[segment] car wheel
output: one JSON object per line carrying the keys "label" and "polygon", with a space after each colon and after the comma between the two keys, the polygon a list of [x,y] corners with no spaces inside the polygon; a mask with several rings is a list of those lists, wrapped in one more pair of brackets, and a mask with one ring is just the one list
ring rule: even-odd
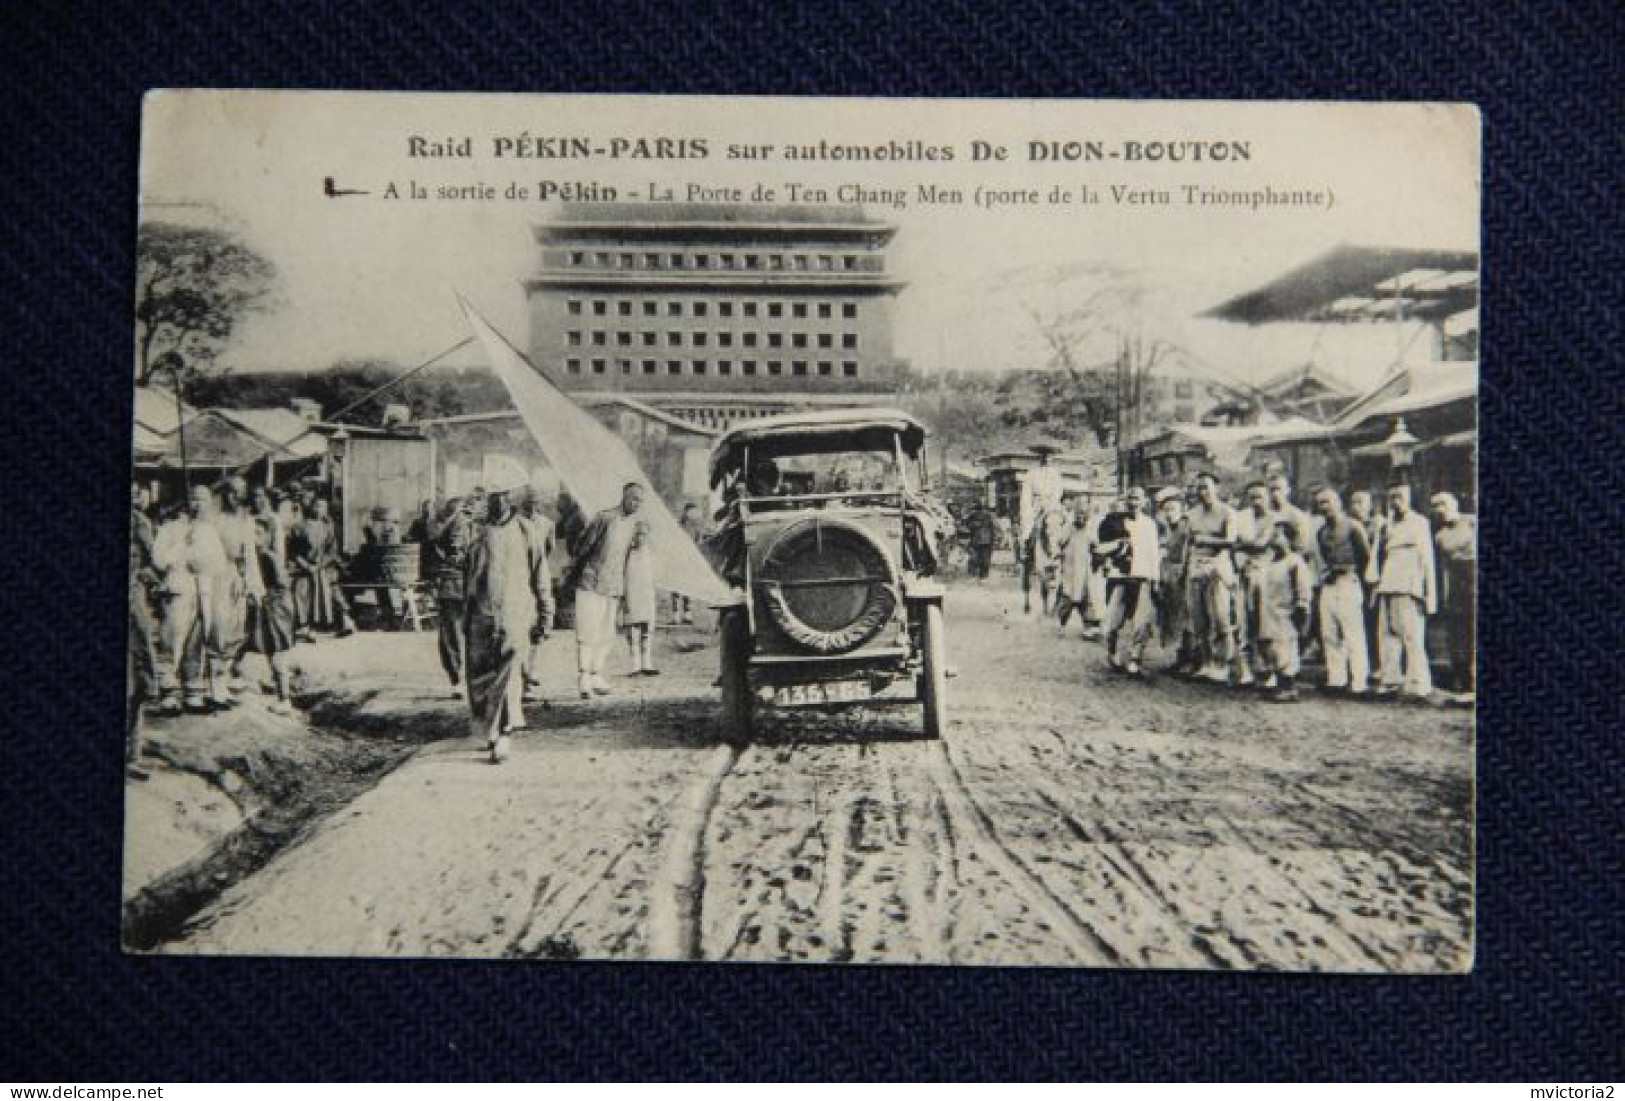
{"label": "car wheel", "polygon": [[933,739],[940,738],[946,725],[946,660],[944,620],[941,603],[926,603],[922,609],[921,644],[923,655],[923,667],[918,679],[919,694],[923,707],[925,737]]}
{"label": "car wheel", "polygon": [[747,671],[750,646],[748,622],[742,609],[728,609],[721,613],[720,632],[722,715],[723,738],[731,744],[742,744],[750,741],[753,734],[754,702],[750,689]]}

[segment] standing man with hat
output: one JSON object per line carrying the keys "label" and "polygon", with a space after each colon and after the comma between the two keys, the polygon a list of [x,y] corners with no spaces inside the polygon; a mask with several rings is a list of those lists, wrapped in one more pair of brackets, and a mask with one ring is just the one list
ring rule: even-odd
{"label": "standing man with hat", "polygon": [[444,521],[434,535],[435,589],[438,625],[438,651],[442,666],[457,697],[462,694],[466,640],[465,570],[468,554],[476,535],[472,498],[454,498],[448,503]]}
{"label": "standing man with hat", "polygon": [[1436,612],[1438,597],[1433,539],[1427,520],[1411,508],[1411,490],[1409,484],[1395,484],[1388,489],[1389,520],[1368,567],[1368,579],[1373,582],[1378,603],[1378,630],[1380,642],[1382,684],[1377,693],[1383,696],[1398,695],[1402,682],[1406,694],[1422,700],[1431,697],[1432,681],[1425,641],[1426,618]]}
{"label": "standing man with hat", "polygon": [[472,735],[484,737],[494,763],[500,763],[508,756],[510,732],[525,725],[521,663],[536,622],[536,603],[532,587],[528,544],[505,493],[491,492],[484,527],[469,549],[465,570],[465,628],[467,679]]}
{"label": "standing man with hat", "polygon": [[536,604],[536,616],[525,651],[523,679],[525,697],[532,700],[539,695],[540,683],[537,674],[541,658],[540,646],[553,626],[555,605],[552,589],[551,557],[555,539],[554,523],[544,510],[543,494],[535,485],[528,485],[520,491],[520,500],[516,522],[525,538],[529,567],[529,584]]}
{"label": "standing man with hat", "polygon": [[1438,492],[1429,502],[1437,524],[1435,538],[1442,578],[1440,608],[1446,627],[1446,641],[1450,664],[1450,690],[1466,696],[1474,695],[1476,687],[1476,569],[1477,517],[1462,512],[1457,498],[1449,492]]}
{"label": "standing man with hat", "polygon": [[647,537],[647,523],[638,515],[644,499],[644,487],[635,481],[624,484],[620,505],[598,513],[587,525],[579,539],[570,573],[575,591],[579,689],[582,700],[612,693],[603,677],[604,666],[616,636],[617,616],[626,592],[628,559],[633,549]]}

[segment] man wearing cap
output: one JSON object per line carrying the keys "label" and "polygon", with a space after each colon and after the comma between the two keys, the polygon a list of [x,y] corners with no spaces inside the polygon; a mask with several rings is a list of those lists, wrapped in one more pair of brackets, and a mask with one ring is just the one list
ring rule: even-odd
{"label": "man wearing cap", "polygon": [[504,492],[494,492],[489,496],[486,523],[469,550],[465,567],[465,627],[467,676],[472,735],[484,737],[494,762],[500,763],[508,755],[510,731],[524,726],[522,673],[520,665],[536,622],[536,602],[531,586],[530,549]]}
{"label": "man wearing cap", "polygon": [[1259,675],[1273,686],[1267,698],[1274,702],[1296,702],[1299,698],[1295,682],[1299,671],[1301,639],[1308,626],[1313,585],[1311,569],[1297,549],[1300,539],[1295,521],[1277,517],[1270,528],[1268,556],[1249,572],[1250,605],[1256,618],[1253,635]]}
{"label": "man wearing cap", "polygon": [[[1380,510],[1374,509],[1371,491],[1363,489],[1353,489],[1347,495],[1347,509],[1349,518],[1365,530],[1368,546],[1374,551],[1386,529],[1387,519]],[[1368,665],[1372,672],[1370,680],[1373,684],[1379,680],[1380,661],[1379,638],[1377,627],[1377,602],[1368,584],[1363,616],[1368,655]]]}
{"label": "man wearing cap", "polygon": [[599,512],[587,525],[578,542],[571,571],[575,591],[579,689],[582,700],[612,693],[603,676],[604,665],[616,638],[617,616],[626,588],[627,561],[632,549],[647,539],[647,523],[638,514],[642,507],[644,491],[639,482],[626,483],[619,506]]}
{"label": "man wearing cap", "polygon": [[978,502],[964,522],[970,555],[970,575],[977,580],[986,580],[989,575],[994,548],[998,537],[997,520],[985,502]]}
{"label": "man wearing cap", "polygon": [[438,651],[442,666],[457,696],[461,693],[466,645],[465,570],[468,554],[476,535],[473,517],[473,504],[471,498],[454,498],[448,503],[444,521],[434,534],[435,590],[438,624]]}
{"label": "man wearing cap", "polygon": [[1265,483],[1255,481],[1244,487],[1245,507],[1236,513],[1237,540],[1233,553],[1237,574],[1235,607],[1236,647],[1240,656],[1241,674],[1237,683],[1243,686],[1253,684],[1252,667],[1259,665],[1257,649],[1258,611],[1258,574],[1271,558],[1277,522],[1285,517],[1271,509],[1269,489]]}
{"label": "man wearing cap", "polygon": [[1431,696],[1432,682],[1425,642],[1426,617],[1437,611],[1437,586],[1432,533],[1425,518],[1412,510],[1410,485],[1398,484],[1387,490],[1389,520],[1383,535],[1373,553],[1367,576],[1374,585],[1378,608],[1382,684],[1377,693],[1385,697],[1399,694],[1402,680],[1406,694],[1423,700]]}
{"label": "man wearing cap", "polygon": [[1432,497],[1430,504],[1437,525],[1435,539],[1441,576],[1440,613],[1444,620],[1450,665],[1450,689],[1468,696],[1475,692],[1476,620],[1476,569],[1477,517],[1461,512],[1457,498],[1449,492],[1439,492]]}
{"label": "man wearing cap", "polygon": [[525,653],[523,679],[526,698],[537,698],[541,684],[537,675],[541,658],[540,645],[551,629],[555,614],[550,560],[554,544],[554,523],[544,510],[544,502],[542,492],[532,485],[522,489],[516,522],[525,538],[529,563],[529,581],[536,604],[536,619]]}
{"label": "man wearing cap", "polygon": [[1109,667],[1136,676],[1142,672],[1141,659],[1154,622],[1153,589],[1160,576],[1160,553],[1155,522],[1144,511],[1146,498],[1143,489],[1134,486],[1127,491],[1115,516],[1102,525],[1102,537],[1122,535],[1099,545],[1097,551],[1105,560],[1107,599],[1106,649]]}
{"label": "man wearing cap", "polygon": [[1326,664],[1326,688],[1358,694],[1365,692],[1369,678],[1368,651],[1364,617],[1365,600],[1362,580],[1370,563],[1370,546],[1364,526],[1344,513],[1337,490],[1325,486],[1315,493],[1314,502],[1322,522],[1316,538],[1323,572],[1319,606],[1321,643]]}

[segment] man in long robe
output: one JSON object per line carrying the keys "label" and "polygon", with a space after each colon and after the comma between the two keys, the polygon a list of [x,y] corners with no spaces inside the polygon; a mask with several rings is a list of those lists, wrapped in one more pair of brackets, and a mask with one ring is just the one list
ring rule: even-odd
{"label": "man in long robe", "polygon": [[450,503],[446,520],[434,534],[435,554],[435,592],[438,620],[438,650],[442,667],[457,695],[461,694],[465,654],[465,576],[468,553],[476,536],[472,505],[462,500],[454,500]]}
{"label": "man in long robe", "polygon": [[1477,517],[1462,512],[1457,498],[1449,492],[1439,492],[1429,501],[1437,524],[1435,539],[1440,585],[1439,609],[1446,627],[1446,643],[1450,666],[1450,689],[1457,694],[1472,695],[1476,690],[1476,575]]}
{"label": "man in long robe", "polygon": [[528,486],[521,493],[516,522],[525,538],[528,560],[529,582],[536,606],[536,619],[525,647],[523,667],[523,689],[526,698],[537,698],[540,692],[539,665],[541,658],[541,645],[552,626],[556,610],[552,589],[551,557],[555,540],[554,521],[545,513],[542,493],[533,486]]}
{"label": "man in long robe", "polygon": [[140,765],[142,742],[142,709],[145,704],[158,698],[158,669],[154,642],[153,619],[150,608],[149,587],[156,577],[153,567],[154,529],[144,510],[145,496],[139,485],[132,490],[129,566],[129,632],[127,658],[126,705],[126,774],[130,779],[145,780],[149,775]]}
{"label": "man in long robe", "polygon": [[214,667],[215,656],[222,652],[216,593],[223,587],[233,584],[237,576],[215,525],[214,496],[206,485],[192,488],[186,513],[163,524],[155,537],[152,555],[153,566],[161,578],[162,631],[167,661],[161,672],[165,685],[165,713],[178,712],[177,697],[184,694],[184,709],[198,714],[229,707],[233,702],[224,688],[225,669]]}
{"label": "man in long robe", "polygon": [[287,544],[288,567],[292,577],[295,614],[300,634],[308,640],[313,629],[335,629],[341,637],[351,633],[348,610],[336,583],[338,551],[334,526],[328,518],[327,502],[317,497],[311,503],[304,517],[289,530]]}
{"label": "man in long robe", "polygon": [[525,725],[521,663],[536,622],[536,598],[531,586],[530,556],[525,535],[504,493],[490,495],[486,523],[468,551],[464,580],[466,661],[472,735],[484,737],[494,762],[499,763],[508,755],[510,732]]}
{"label": "man in long robe", "polygon": [[1427,520],[1411,508],[1410,486],[1397,484],[1388,490],[1389,521],[1372,556],[1367,577],[1374,584],[1378,605],[1378,626],[1382,683],[1378,695],[1397,696],[1402,686],[1407,695],[1421,700],[1432,696],[1432,679],[1425,639],[1427,617],[1437,611],[1438,593],[1433,535]]}

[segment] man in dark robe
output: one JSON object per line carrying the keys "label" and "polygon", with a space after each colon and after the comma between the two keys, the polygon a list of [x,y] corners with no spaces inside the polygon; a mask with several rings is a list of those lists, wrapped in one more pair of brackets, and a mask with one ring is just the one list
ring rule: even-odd
{"label": "man in dark robe", "polygon": [[530,557],[526,537],[504,493],[491,493],[485,525],[469,549],[464,576],[466,662],[472,735],[484,738],[494,763],[501,763],[508,756],[510,732],[524,725],[521,663],[537,620],[537,603],[531,584]]}

